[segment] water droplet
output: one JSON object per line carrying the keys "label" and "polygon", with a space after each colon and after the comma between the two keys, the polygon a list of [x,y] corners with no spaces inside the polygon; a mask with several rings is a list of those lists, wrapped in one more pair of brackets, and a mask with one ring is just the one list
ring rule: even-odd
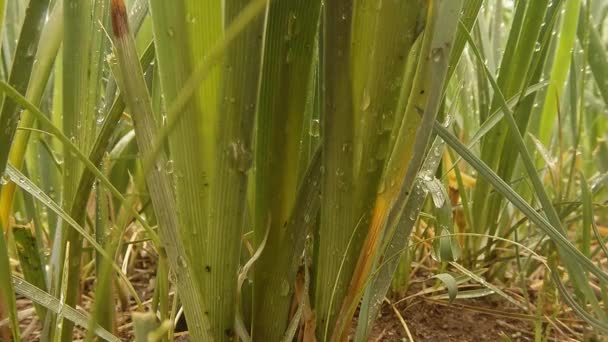
{"label": "water droplet", "polygon": [[168,174],[172,174],[174,171],[174,162],[173,160],[169,160],[166,162],[165,169],[166,173]]}
{"label": "water droplet", "polygon": [[34,56],[35,52],[36,52],[37,46],[36,44],[30,44],[28,47],[27,51],[26,53],[28,57],[30,57]]}
{"label": "water droplet", "polygon": [[412,221],[415,221],[417,217],[417,212],[413,210],[412,210],[409,215],[409,219]]}
{"label": "water droplet", "polygon": [[0,185],[4,185],[8,184],[9,180],[9,179],[8,175],[4,174],[3,173],[0,177]]}
{"label": "water droplet", "polygon": [[315,119],[311,121],[310,130],[310,135],[314,137],[319,137],[320,133],[320,121],[317,119]]}
{"label": "water droplet", "polygon": [[368,90],[366,89],[368,88],[364,88],[361,103],[361,110],[366,111],[369,107],[371,102],[371,98]]}
{"label": "water droplet", "polygon": [[443,49],[441,48],[433,48],[431,52],[431,56],[433,61],[435,62],[439,62],[441,60],[443,53]]}
{"label": "water droplet", "polygon": [[185,257],[180,255],[178,258],[177,262],[178,266],[182,268],[186,268],[187,267],[187,263]]}
{"label": "water droplet", "polygon": [[175,35],[173,28],[168,28],[167,33],[169,37],[174,37],[174,33]]}
{"label": "water droplet", "polygon": [[230,156],[234,165],[237,170],[244,173],[248,171],[251,167],[253,163],[253,156],[244,143],[239,140],[230,143]]}
{"label": "water droplet", "polygon": [[382,133],[387,132],[392,130],[394,126],[394,115],[391,113],[384,113],[386,114],[382,114],[382,118],[381,123]]}
{"label": "water droplet", "polygon": [[175,271],[171,268],[169,272],[169,279],[170,283],[175,284],[176,284],[177,280],[177,275]]}
{"label": "water droplet", "polygon": [[291,40],[295,32],[295,26],[297,17],[296,16],[294,13],[290,13],[288,23],[285,39],[287,41]]}
{"label": "water droplet", "polygon": [[381,181],[377,190],[377,194],[380,194],[384,192],[386,187],[385,185],[385,181]]}

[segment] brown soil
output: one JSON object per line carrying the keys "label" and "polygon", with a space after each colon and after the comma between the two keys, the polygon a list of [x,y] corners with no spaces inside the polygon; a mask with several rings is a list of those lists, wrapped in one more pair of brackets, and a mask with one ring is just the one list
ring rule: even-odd
{"label": "brown soil", "polygon": [[[370,341],[456,341],[460,342],[477,341],[534,341],[534,317],[523,314],[520,310],[496,295],[477,299],[459,300],[448,306],[447,302],[416,295],[412,300],[399,302],[393,306],[386,301],[373,329]],[[143,300],[149,299],[153,291],[153,274],[149,271],[154,268],[154,260],[144,253],[132,266],[130,274],[131,281]],[[575,341],[573,331],[579,336],[585,335],[584,325],[570,313],[568,317],[550,326],[549,341]],[[126,341],[132,340],[130,316],[126,312],[134,308],[124,307],[125,311],[121,310],[117,302],[117,310],[122,312],[117,314],[118,323],[117,334]],[[38,336],[41,326],[33,312],[21,321],[22,331],[31,330],[26,341],[39,341]],[[85,283],[82,309],[89,312],[93,294],[93,278],[89,277]],[[21,297],[18,301],[18,312],[31,307],[31,302]],[[76,340],[84,337],[81,330],[77,329],[74,336]],[[176,341],[188,341],[187,332],[185,336],[180,336]]]}
{"label": "brown soil", "polygon": [[[370,341],[382,341],[393,342],[410,341],[406,329],[408,329],[413,341],[443,342],[450,341],[458,342],[489,341],[534,341],[534,329],[533,322],[527,317],[513,313],[513,317],[507,317],[513,310],[503,307],[504,303],[487,298],[479,300],[458,301],[451,305],[426,299],[418,299],[409,304],[403,303],[395,305],[405,324],[401,320],[390,305],[385,303],[373,329]],[[131,340],[129,319],[128,315],[122,315],[123,324],[118,331],[125,341]],[[557,341],[575,341],[570,337],[553,330],[550,340]],[[20,311],[27,308],[30,304],[23,300],[19,300]],[[22,321],[22,330],[32,323],[31,317]],[[38,341],[38,335],[34,331],[26,341]],[[189,341],[186,334],[178,334],[183,336],[176,341]],[[480,310],[491,310],[495,313],[480,312]],[[37,327],[41,328],[40,323],[36,322]]]}
{"label": "brown soil", "polygon": [[[422,299],[400,309],[399,312],[405,323],[405,327],[391,307],[386,304],[382,311],[382,315],[377,321],[373,337],[375,341],[409,341],[406,326],[414,341],[457,341],[461,342],[474,341],[499,341],[507,337],[514,341],[531,341],[533,326],[525,321],[509,319],[464,309],[458,305],[446,305],[442,303],[436,303]],[[490,306],[486,303],[478,301],[477,305]]]}

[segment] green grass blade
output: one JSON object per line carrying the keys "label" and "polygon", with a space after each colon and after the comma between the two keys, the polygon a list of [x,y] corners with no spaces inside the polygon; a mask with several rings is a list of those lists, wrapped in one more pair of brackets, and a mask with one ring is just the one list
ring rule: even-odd
{"label": "green grass blade", "polygon": [[593,23],[589,23],[587,16],[587,6],[582,5],[579,16],[577,34],[580,42],[584,42],[585,40],[587,29],[588,31],[588,50],[586,55],[588,64],[592,72],[596,84],[605,103],[608,104],[608,55],[600,33]]}
{"label": "green grass blade", "polygon": [[299,237],[298,226],[293,225],[290,220],[301,203],[297,203],[299,176],[308,165],[300,165],[300,140],[293,138],[303,136],[307,101],[311,95],[310,86],[315,38],[321,5],[320,1],[298,0],[293,1],[278,1],[269,3],[262,69],[260,93],[257,112],[255,144],[254,205],[254,228],[256,245],[261,242],[270,217],[270,233],[266,247],[255,267],[252,327],[254,340],[279,340],[287,328],[289,312],[297,269],[293,268],[294,252],[301,251],[304,242]]}
{"label": "green grass blade", "polygon": [[[26,96],[32,103],[39,104],[51,73],[52,69],[58,50],[63,38],[63,8],[62,1],[58,1],[52,10],[44,30],[41,34],[40,43],[36,57],[37,58],[32,70],[31,80],[28,86]],[[21,167],[26,154],[27,142],[29,141],[30,131],[26,130],[21,130],[16,133],[9,155],[9,159],[12,164],[17,167]],[[5,185],[0,193],[0,215],[3,219],[7,218],[11,210],[15,188],[15,184],[11,183]],[[34,116],[25,110],[21,116],[19,124],[19,128],[32,127]]]}
{"label": "green grass blade", "polygon": [[[511,137],[511,143],[514,143],[533,186],[536,195],[550,224],[556,229],[560,236],[565,238],[566,234],[556,210],[553,205],[548,196],[537,172],[533,161],[527,150],[526,146],[517,123],[495,79],[484,64],[483,69],[495,92],[495,96],[503,109]],[[573,281],[576,285],[578,290],[582,292],[587,300],[589,300],[595,312],[603,319],[608,320],[604,311],[600,309],[599,304],[588,283],[585,275],[578,266],[568,255],[573,252],[568,249],[561,249],[561,245],[558,249]],[[469,45],[482,64],[481,57],[470,35],[468,37]]]}
{"label": "green grass blade", "polygon": [[387,222],[391,222],[393,217],[399,215],[412,188],[416,175],[421,167],[426,149],[428,145],[433,125],[443,97],[444,82],[446,81],[448,66],[462,5],[462,1],[440,1],[430,6],[420,56],[404,116],[399,126],[396,143],[389,155],[382,180],[384,187],[380,186],[369,225],[369,229],[357,262],[356,270],[349,286],[347,296],[343,302],[338,322],[332,338],[336,339],[343,338],[344,330],[352,315],[371,273],[374,264],[381,254],[379,247],[386,228]]}
{"label": "green grass blade", "polygon": [[[519,2],[515,5],[515,13],[502,59],[500,68],[500,72],[496,81],[503,96],[509,98],[520,93],[526,87],[529,77],[520,77],[536,71],[531,68],[535,52],[535,47],[541,31],[547,9],[547,0],[528,2]],[[476,185],[473,195],[473,210],[479,214],[474,227],[478,233],[489,231],[491,236],[495,229],[500,206],[500,198],[490,198],[490,185],[481,179]],[[495,168],[501,176],[506,169],[512,167],[511,160],[496,151],[510,148],[510,144],[505,145],[509,130],[506,123],[502,123],[485,136],[482,146],[482,158],[490,167]],[[483,71],[486,67],[484,58],[476,58],[475,63],[481,70],[478,78],[488,86],[487,92],[493,89]],[[501,104],[498,96],[494,94],[490,106],[490,111],[500,108]],[[470,35],[464,25],[460,26],[466,40],[471,41]],[[500,169],[498,167],[502,159],[510,163]],[[518,118],[526,118],[530,116],[522,113]]]}
{"label": "green grass blade", "polygon": [[[427,192],[423,190],[422,184],[422,178],[417,178],[413,187],[413,190],[408,197],[398,222],[390,222],[385,235],[383,244],[385,247],[383,252],[385,260],[405,249],[409,241],[409,237],[416,221],[423,204],[427,196]],[[392,277],[399,264],[399,258],[392,258],[385,266],[380,269],[370,284],[365,290],[365,293],[361,303],[358,319],[360,323],[357,326],[357,340],[363,340],[367,338],[372,330],[372,326],[381,307],[382,300],[387,293],[390,286]],[[424,163],[421,169],[421,173],[426,174],[435,174],[441,160],[442,152],[445,144],[440,138],[436,138],[428,153]]]}
{"label": "green grass blade", "polygon": [[[43,24],[46,19],[47,12],[49,4],[49,0],[33,0],[30,3],[17,46],[14,62],[9,76],[8,83],[21,93],[25,93],[27,89],[31,73],[32,68],[36,54]],[[21,112],[19,107],[15,101],[5,98],[2,107],[0,114],[0,127],[4,128],[3,134],[0,135],[0,170],[4,170],[7,162],[12,141],[15,135]],[[5,227],[7,218],[2,218]]]}
{"label": "green grass blade", "polygon": [[[16,292],[46,308],[50,311],[60,315],[82,327],[87,327],[88,318],[84,314],[53,296],[22,279],[13,276],[12,279]],[[122,340],[121,339],[99,326],[95,326],[93,330],[96,335],[108,341],[119,342]]]}
{"label": "green grass blade", "polygon": [[[8,316],[11,323],[11,329],[14,339],[18,340],[20,335],[16,307],[15,295],[14,294],[13,285],[10,280],[11,268],[8,255],[9,255],[5,239],[3,236],[0,240],[0,285],[2,288],[0,291],[0,316]],[[2,232],[6,231],[4,225],[0,221],[0,228],[2,228]],[[10,335],[6,336],[3,332],[3,338],[10,338]]]}
{"label": "green grass blade", "polygon": [[[100,98],[97,90],[101,85],[101,78],[96,77],[102,73],[102,53],[104,49],[100,47],[104,42],[104,32],[98,26],[106,14],[103,9],[108,8],[109,0],[82,1],[78,0],[64,0],[64,14],[63,65],[63,87],[62,91],[63,101],[63,131],[82,151],[89,152],[95,135],[97,115],[96,107]],[[80,286],[80,274],[82,246],[81,236],[74,230],[70,229],[62,233],[62,245],[59,256],[56,260],[63,260],[64,246],[68,241],[71,247],[66,298],[66,303],[75,306],[78,301]],[[64,147],[63,182],[63,206],[68,209],[72,207],[78,188],[79,176],[83,168],[77,157],[69,153]],[[73,324],[68,321],[63,324],[62,341],[68,342],[72,340]],[[54,288],[58,289],[57,283],[64,272],[59,271],[51,275]],[[77,222],[84,223],[84,217],[74,217]]]}
{"label": "green grass blade", "polygon": [[559,102],[563,95],[563,86],[567,76],[570,65],[572,48],[574,48],[579,17],[580,0],[568,0],[565,5],[560,36],[559,43],[553,62],[549,89],[546,93],[542,112],[540,116],[541,120],[539,128],[539,138],[542,143],[548,144],[553,131]]}
{"label": "green grass blade", "polygon": [[[85,229],[72,218],[55,202],[32,182],[13,166],[9,164],[6,170],[6,172],[10,179],[48,208],[57,214],[81,236],[95,248],[97,252],[101,254],[107,261],[111,262],[114,268],[125,282],[128,286],[130,283],[126,275],[122,272],[120,268],[114,261],[111,255],[107,254],[104,250],[102,246],[98,244],[94,237],[85,231]],[[141,301],[134,288],[131,285],[130,290],[138,304],[141,305]]]}
{"label": "green grass blade", "polygon": [[[60,129],[56,127],[52,121],[34,105],[7,83],[0,80],[0,91],[9,96],[21,106],[32,113],[41,124],[67,148],[69,153],[73,153],[78,160],[83,163],[86,168],[109,189],[112,194],[122,203],[126,202],[126,199],[105,176],[87,157]],[[155,240],[156,234],[147,223],[145,219],[133,208],[127,207],[131,213],[146,230],[150,237]]]}
{"label": "green grass blade", "polygon": [[546,219],[533,208],[503,180],[498,177],[495,172],[490,169],[489,166],[482,161],[448,131],[440,125],[435,125],[435,132],[466,161],[478,171],[481,176],[491,183],[494,188],[508,200],[541,229],[559,246],[568,253],[567,256],[571,257],[580,265],[603,281],[608,281],[608,275],[601,270],[590,260],[583,255],[563,234]]}
{"label": "green grass blade", "polygon": [[[175,171],[175,191],[187,258],[193,259],[194,273],[200,285],[211,321],[210,334],[220,341],[232,338],[236,302],[236,279],[239,262],[246,201],[247,175],[252,163],[251,147],[261,54],[259,37],[262,33],[263,18],[257,16],[266,5],[266,1],[226,1],[224,8],[217,2],[188,1],[178,5],[161,1],[151,1],[151,6],[157,50],[161,87],[168,105],[166,135],[175,126],[175,130],[168,140]],[[158,149],[164,146],[164,132],[157,136]],[[177,122],[182,114],[188,121]]]}
{"label": "green grass blade", "polygon": [[[176,276],[178,289],[188,317],[191,319],[190,334],[195,340],[206,341],[214,339],[210,333],[211,326],[208,317],[204,313],[206,309],[206,305],[201,296],[201,289],[193,273],[192,262],[185,253],[183,242],[180,236],[179,225],[176,214],[177,210],[173,193],[170,182],[171,173],[165,170],[169,168],[167,156],[162,153],[156,161],[155,167],[146,176],[146,180],[157,218],[159,222],[161,241],[166,252],[170,266]],[[127,105],[132,111],[135,124],[137,142],[140,151],[144,154],[149,152],[158,127],[156,123],[144,78],[135,48],[135,41],[129,29],[125,5],[122,0],[112,0],[112,14],[113,40],[119,73],[117,77],[119,86],[125,94]]]}
{"label": "green grass blade", "polygon": [[[13,233],[21,268],[25,279],[30,281],[35,286],[41,289],[46,289],[46,279],[40,255],[37,250],[38,248],[38,242],[37,242],[29,227],[13,227]],[[46,312],[40,305],[36,304],[35,306],[37,314],[40,320],[44,321]]]}

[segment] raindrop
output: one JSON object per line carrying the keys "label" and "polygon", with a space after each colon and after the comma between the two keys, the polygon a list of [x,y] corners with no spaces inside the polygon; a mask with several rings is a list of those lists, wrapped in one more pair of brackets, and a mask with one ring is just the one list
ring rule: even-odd
{"label": "raindrop", "polygon": [[297,18],[295,14],[294,13],[290,13],[288,22],[287,31],[285,38],[288,41],[293,37],[295,29],[296,20]]}
{"label": "raindrop", "polygon": [[378,194],[382,194],[385,190],[386,186],[385,185],[385,181],[381,181],[378,188],[377,193]]}
{"label": "raindrop", "polygon": [[394,124],[394,115],[391,113],[384,113],[386,114],[382,114],[381,127],[383,132],[392,131]]}
{"label": "raindrop", "polygon": [[310,135],[314,137],[319,137],[320,133],[320,121],[317,119],[315,119],[311,121],[310,130]]}
{"label": "raindrop", "polygon": [[432,48],[431,54],[432,60],[435,62],[439,62],[441,59],[443,52],[444,51],[440,48],[434,48],[433,50]]}
{"label": "raindrop", "polygon": [[169,160],[166,162],[165,169],[166,173],[168,174],[172,174],[174,171],[174,162],[173,160]]}
{"label": "raindrop", "polygon": [[30,44],[28,47],[27,51],[26,53],[28,57],[33,57],[36,51],[37,46],[34,44]]}
{"label": "raindrop", "polygon": [[415,221],[417,217],[417,215],[416,211],[412,210],[409,215],[409,219],[412,221]]}
{"label": "raindrop", "polygon": [[368,90],[366,87],[363,91],[363,94],[361,104],[361,110],[366,111],[369,107],[371,102],[371,98]]}
{"label": "raindrop", "polygon": [[244,173],[248,171],[251,167],[253,163],[253,155],[241,141],[230,142],[230,155],[235,166],[237,170]]}
{"label": "raindrop", "polygon": [[187,266],[187,263],[185,257],[183,256],[179,256],[177,262],[179,267],[184,268],[188,267]]}

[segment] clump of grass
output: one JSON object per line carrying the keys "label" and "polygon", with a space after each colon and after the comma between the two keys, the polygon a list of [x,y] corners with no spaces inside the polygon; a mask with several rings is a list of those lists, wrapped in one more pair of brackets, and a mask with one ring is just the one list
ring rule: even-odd
{"label": "clump of grass", "polygon": [[[183,307],[192,340],[338,341],[347,340],[356,311],[355,341],[367,340],[385,296],[406,296],[413,278],[435,278],[435,285],[416,294],[450,300],[497,295],[535,319],[536,339],[548,337],[552,330],[543,330],[544,315],[559,322],[561,307],[567,305],[596,335],[608,332],[608,319],[604,309],[608,277],[598,262],[607,251],[604,245],[606,164],[605,69],[608,60],[594,16],[608,7],[602,2],[546,0],[484,3],[480,0],[329,1],[312,0],[226,0],[222,2],[143,0],[23,0],[1,3],[3,36],[0,90],[4,98],[0,112],[0,224],[5,234],[0,243],[0,318],[9,317],[12,324],[0,329],[3,340],[32,334],[19,326],[15,293],[35,303],[40,339],[72,341],[75,324],[87,330],[86,339],[133,336],[138,340],[173,340],[177,312]],[[133,330],[118,329],[117,300],[133,318]],[[148,261],[145,273],[153,293],[144,292],[134,263]],[[75,310],[84,305],[88,314]]]}

